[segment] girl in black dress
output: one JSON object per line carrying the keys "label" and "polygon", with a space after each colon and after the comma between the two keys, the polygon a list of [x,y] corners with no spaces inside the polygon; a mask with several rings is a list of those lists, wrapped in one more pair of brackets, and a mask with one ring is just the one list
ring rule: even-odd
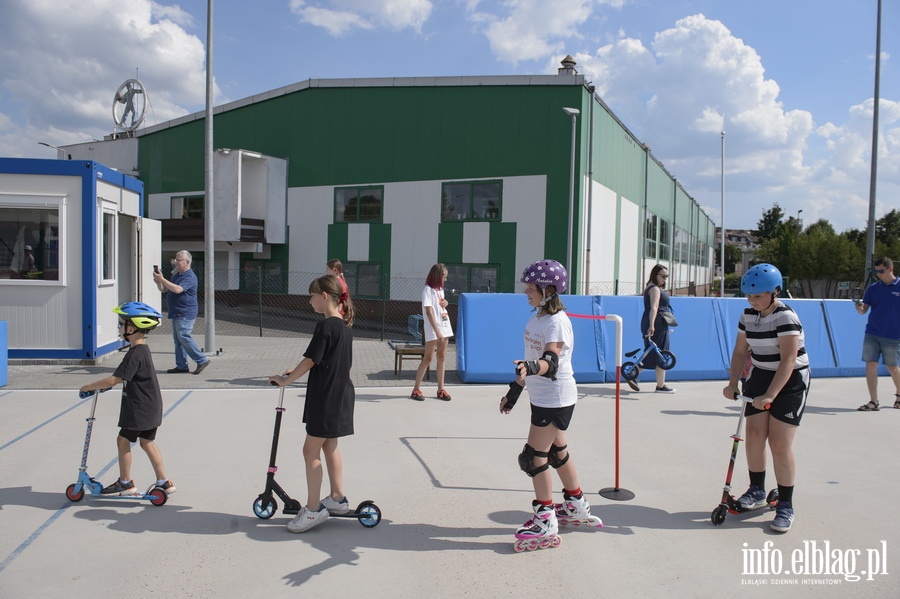
{"label": "girl in black dress", "polygon": [[[280,386],[286,386],[309,372],[303,418],[307,433],[303,447],[308,493],[307,503],[287,526],[290,532],[304,532],[326,520],[330,514],[340,514],[349,512],[349,504],[343,492],[342,460],[338,447],[338,438],[353,434],[353,419],[355,392],[350,376],[352,364],[352,336],[353,310],[351,301],[336,276],[329,274],[314,280],[309,287],[311,306],[325,318],[317,324],[303,359],[293,370],[285,374],[270,377],[270,382]],[[322,457],[323,453],[330,485],[330,494],[319,500],[323,478]]]}

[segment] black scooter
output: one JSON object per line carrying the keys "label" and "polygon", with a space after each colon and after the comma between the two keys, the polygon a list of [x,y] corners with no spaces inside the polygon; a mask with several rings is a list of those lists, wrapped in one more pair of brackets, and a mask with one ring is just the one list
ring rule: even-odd
{"label": "black scooter", "polygon": [[[273,492],[284,501],[283,514],[296,515],[303,508],[299,501],[290,497],[284,489],[275,479],[275,474],[277,470],[276,460],[282,417],[285,408],[283,408],[284,386],[279,386],[279,399],[276,414],[270,458],[266,481],[265,490],[254,500],[252,508],[255,515],[261,519],[269,519],[277,512],[278,504],[273,496]],[[371,500],[365,500],[358,505],[355,511],[351,511],[345,514],[330,514],[328,518],[356,518],[363,527],[373,528],[379,524],[382,516],[380,508]]]}

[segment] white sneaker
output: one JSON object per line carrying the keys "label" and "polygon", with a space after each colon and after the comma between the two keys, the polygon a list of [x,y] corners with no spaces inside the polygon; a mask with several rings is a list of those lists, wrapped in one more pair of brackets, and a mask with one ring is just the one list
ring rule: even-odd
{"label": "white sneaker", "polygon": [[301,510],[299,514],[286,525],[289,532],[296,533],[302,533],[314,527],[328,519],[329,515],[328,511],[324,506],[320,505],[319,510],[315,511],[309,510],[305,505]]}
{"label": "white sneaker", "polygon": [[349,503],[346,497],[342,498],[339,502],[334,500],[329,495],[321,500],[321,505],[327,509],[330,515],[342,515],[348,513],[350,509]]}

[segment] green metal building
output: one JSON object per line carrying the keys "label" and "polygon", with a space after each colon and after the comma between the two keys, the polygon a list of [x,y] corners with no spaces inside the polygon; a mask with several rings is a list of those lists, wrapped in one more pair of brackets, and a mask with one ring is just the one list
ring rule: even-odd
{"label": "green metal building", "polygon": [[[433,263],[444,262],[450,270],[449,284],[458,291],[517,291],[520,272],[533,261],[552,257],[569,268],[571,292],[593,294],[639,294],[650,268],[658,262],[670,266],[670,289],[704,295],[711,284],[715,223],[597,96],[587,80],[565,62],[558,75],[524,76],[309,80],[215,108],[214,143],[218,156],[237,148],[254,158],[271,157],[285,161],[284,220],[287,233],[275,243],[262,242],[250,248],[230,245],[216,237],[216,271],[262,264],[273,273],[321,273],[328,258],[342,259],[354,296],[415,300],[422,286],[383,289],[387,281],[409,278],[421,283]],[[164,220],[164,252],[179,249],[185,244],[165,237],[165,221],[184,217],[204,201],[204,112],[135,131],[138,142],[136,175],[144,182],[150,217]],[[223,177],[216,169],[216,196],[225,185],[242,186],[245,197],[268,193],[231,172]],[[285,292],[305,295],[306,286],[286,277]],[[261,186],[279,186],[278,177],[269,176]],[[263,220],[277,220],[270,208]]]}

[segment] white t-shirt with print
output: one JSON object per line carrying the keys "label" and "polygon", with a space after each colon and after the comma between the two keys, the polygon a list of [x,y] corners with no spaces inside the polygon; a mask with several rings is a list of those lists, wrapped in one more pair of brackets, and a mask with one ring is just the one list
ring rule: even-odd
{"label": "white t-shirt with print", "polygon": [[426,307],[431,307],[442,334],[446,338],[452,337],[453,333],[448,314],[445,308],[442,307],[440,302],[444,299],[444,294],[443,289],[435,289],[425,284],[422,295],[422,314],[424,321],[424,331],[425,341],[433,341],[437,339],[436,333],[432,326],[427,314]]}
{"label": "white t-shirt with print", "polygon": [[563,343],[559,358],[556,381],[538,374],[526,377],[526,388],[529,392],[530,402],[536,406],[550,408],[566,407],[575,404],[577,400],[577,389],[571,359],[574,343],[574,337],[571,322],[566,313],[561,311],[553,315],[540,316],[536,312],[528,321],[525,331],[525,360],[539,360],[544,352],[544,348],[547,343]]}

